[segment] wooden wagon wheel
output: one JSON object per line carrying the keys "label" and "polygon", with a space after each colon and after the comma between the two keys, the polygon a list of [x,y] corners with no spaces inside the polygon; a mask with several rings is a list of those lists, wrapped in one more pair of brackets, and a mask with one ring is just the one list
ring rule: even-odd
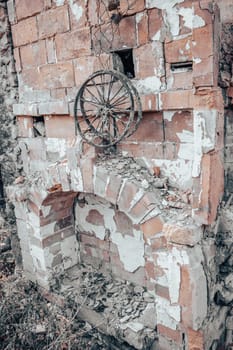
{"label": "wooden wagon wheel", "polygon": [[140,99],[134,87],[126,76],[116,71],[108,70],[109,71],[102,70],[94,73],[83,83],[76,97],[74,107],[74,114],[76,122],[76,128],[83,139],[88,143],[97,147],[104,148],[110,147],[116,144],[125,137],[131,134],[141,116],[141,109],[138,108]]}

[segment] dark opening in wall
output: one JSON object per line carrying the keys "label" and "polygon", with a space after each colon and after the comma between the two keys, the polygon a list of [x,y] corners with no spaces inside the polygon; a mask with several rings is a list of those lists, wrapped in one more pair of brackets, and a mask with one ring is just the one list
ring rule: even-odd
{"label": "dark opening in wall", "polygon": [[174,72],[183,72],[192,71],[193,69],[193,62],[191,61],[185,61],[187,62],[183,62],[171,63],[171,71]]}
{"label": "dark opening in wall", "polygon": [[44,117],[42,116],[38,117],[34,117],[33,120],[33,124],[34,136],[37,137],[41,136],[43,137],[47,136],[45,134],[45,126]]}
{"label": "dark opening in wall", "polygon": [[128,49],[126,50],[114,51],[112,55],[113,59],[113,68],[118,71],[119,71],[124,74],[130,79],[135,77],[134,63],[133,60],[133,51],[132,49]]}

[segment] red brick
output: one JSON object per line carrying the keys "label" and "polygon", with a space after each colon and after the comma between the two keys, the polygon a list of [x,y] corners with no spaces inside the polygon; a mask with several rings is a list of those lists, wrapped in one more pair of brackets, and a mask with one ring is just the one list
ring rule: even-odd
{"label": "red brick", "polygon": [[57,100],[65,100],[66,96],[66,89],[64,88],[57,88],[59,89],[55,89],[51,90],[51,98]]}
{"label": "red brick", "polygon": [[168,90],[178,90],[176,89],[183,90],[192,89],[193,87],[193,71],[172,71],[171,68],[171,64],[166,64],[167,85]]}
{"label": "red brick", "polygon": [[54,35],[58,33],[62,33],[67,31],[70,29],[69,20],[68,10],[67,6],[63,6],[55,9],[49,10],[40,14],[37,18],[38,19],[39,37],[42,38],[46,38]]}
{"label": "red brick", "polygon": [[75,135],[75,128],[74,121],[73,117],[67,116],[46,116],[45,119],[45,123],[46,137],[55,138],[63,138],[74,137]]}
{"label": "red brick", "polygon": [[213,86],[214,84],[214,60],[212,55],[211,57],[205,58],[201,58],[201,59],[200,63],[199,61],[194,62],[193,67],[193,82],[196,87],[207,86]]}
{"label": "red brick", "polygon": [[136,219],[138,223],[150,212],[154,209],[156,209],[156,205],[157,201],[156,196],[154,193],[150,192],[148,192],[136,203],[130,211],[130,216],[135,218]]}
{"label": "red brick", "polygon": [[100,54],[102,55],[98,55],[98,57],[93,56],[85,57],[80,57],[74,60],[75,80],[76,85],[78,86],[82,84],[90,75],[96,71],[103,69],[111,69],[112,67],[112,58],[110,55],[106,54]]}
{"label": "red brick", "polygon": [[193,57],[202,59],[203,58],[207,58],[214,55],[213,38],[213,28],[212,24],[210,24],[203,27],[194,29],[192,38],[193,42],[192,50],[193,54]]}
{"label": "red brick", "polygon": [[118,211],[116,211],[114,216],[113,218],[116,224],[117,233],[118,232],[119,232],[125,235],[125,234],[128,235],[133,236],[133,226],[132,222],[126,214],[122,212]]}
{"label": "red brick", "polygon": [[143,11],[145,7],[145,0],[139,0],[131,2],[130,2],[127,0],[120,0],[120,9],[122,13],[127,13],[127,15],[131,15],[138,12]]}
{"label": "red brick", "polygon": [[126,212],[130,209],[131,205],[131,203],[134,199],[136,195],[139,190],[138,186],[128,181],[126,181],[121,189],[120,196],[117,203],[121,211],[126,211]]}
{"label": "red brick", "polygon": [[109,182],[107,185],[106,192],[106,199],[110,202],[114,204],[116,204],[120,189],[122,183],[122,179],[120,176],[114,175],[110,175]]}
{"label": "red brick", "polygon": [[89,193],[93,193],[94,188],[93,185],[93,159],[81,159],[80,161],[80,165],[82,174],[83,182],[84,192]]}
{"label": "red brick", "polygon": [[193,58],[192,53],[192,36],[185,38],[168,42],[165,43],[165,56],[166,62],[171,63],[184,62],[188,61],[192,61]]}
{"label": "red brick", "polygon": [[18,20],[20,20],[24,18],[29,17],[41,12],[43,9],[44,4],[44,0],[15,0],[15,4],[16,12]]}
{"label": "red brick", "polygon": [[92,209],[91,209],[88,214],[86,218],[85,219],[87,222],[92,224],[93,225],[100,226],[104,226],[104,219],[103,215],[98,212],[98,210]]}
{"label": "red brick", "polygon": [[50,38],[46,39],[46,45],[47,59],[48,63],[56,63],[56,54],[54,38]]}
{"label": "red brick", "polygon": [[220,111],[223,111],[223,98],[222,94],[221,89],[217,88],[218,89],[209,88],[207,87],[196,91],[193,102],[193,108],[198,109],[216,109]]}
{"label": "red brick", "polygon": [[161,98],[161,102],[160,109],[166,110],[170,110],[177,109],[175,110],[186,109],[191,109],[193,108],[194,94],[193,90],[186,90],[182,91],[173,91],[162,93],[160,94]]}
{"label": "red brick", "polygon": [[13,49],[14,58],[15,62],[15,66],[16,70],[18,73],[21,72],[22,68],[20,54],[19,48],[14,48],[16,49]]}
{"label": "red brick", "polygon": [[[149,34],[149,39],[151,40],[155,40],[154,38],[157,33],[161,30],[162,24],[162,13],[160,9],[154,8],[155,9],[148,10],[148,16]],[[159,40],[159,39],[160,38],[156,39]]]}
{"label": "red brick", "polygon": [[33,17],[32,18],[26,19],[16,24],[11,27],[13,39],[14,47],[21,46],[38,40],[38,32],[36,19],[37,18]]}
{"label": "red brick", "polygon": [[74,85],[74,75],[72,62],[66,62],[62,63],[52,64],[45,65],[40,67],[39,71],[40,75],[40,84],[38,84],[37,88],[44,89],[50,89],[66,87],[73,87]]}
{"label": "red brick", "polygon": [[155,250],[165,249],[167,246],[167,241],[163,234],[159,235],[154,236],[156,237],[151,237],[150,240],[150,246],[153,252],[157,251]]}
{"label": "red brick", "polygon": [[[77,29],[85,26],[87,20],[86,7],[86,0],[76,0],[72,2],[69,2],[69,12],[71,25],[71,29]],[[78,12],[78,14],[75,13]]]}
{"label": "red brick", "polygon": [[[120,47],[126,47],[132,48],[136,46],[136,29],[135,16],[129,16],[131,17],[126,17],[121,20],[119,24],[119,33]],[[140,2],[140,0],[136,1],[139,2]]]}
{"label": "red brick", "polygon": [[23,117],[18,116],[17,118],[18,126],[18,136],[21,137],[33,137],[34,133],[33,128],[33,118],[29,116],[30,117],[22,116]]}
{"label": "red brick", "polygon": [[65,208],[57,212],[55,211],[50,214],[44,218],[42,216],[40,219],[41,226],[43,226],[58,220],[60,220],[72,214],[72,207],[68,207],[70,208]]}
{"label": "red brick", "polygon": [[158,105],[157,96],[154,94],[150,94],[148,95],[142,95],[140,96],[142,108],[143,113],[144,112],[157,111],[158,109]]}
{"label": "red brick", "polygon": [[216,217],[217,211],[218,206],[223,194],[224,186],[224,171],[221,156],[219,152],[214,152],[212,153],[204,154],[202,160],[202,176],[201,174],[202,182],[202,186],[201,197],[199,205],[199,212],[196,212],[196,215],[202,219],[204,224],[209,224],[213,223]]}
{"label": "red brick", "polygon": [[154,263],[150,261],[146,261],[145,266],[146,275],[149,280],[151,279],[155,280],[155,270]]}
{"label": "red brick", "polygon": [[163,227],[163,231],[168,242],[172,242],[173,243],[182,245],[193,246],[199,242],[201,240],[202,236],[202,232],[201,228],[194,226],[184,226],[176,224],[165,224]]}
{"label": "red brick", "polygon": [[39,72],[37,68],[29,68],[31,69],[23,70],[21,74],[22,84],[24,84],[31,88],[35,90],[39,88],[40,88],[41,84],[41,77]]}
{"label": "red brick", "polygon": [[148,41],[148,16],[146,12],[140,12],[142,13],[137,13],[136,18],[136,22],[137,38],[137,42],[138,46],[140,46],[146,44]]}
{"label": "red brick", "polygon": [[177,134],[183,132],[184,130],[187,131],[193,132],[193,117],[191,112],[189,111],[178,111],[180,112],[175,112],[173,116],[171,121],[166,119],[164,119],[165,140],[171,142],[181,142],[181,141]]}
{"label": "red brick", "polygon": [[192,324],[192,284],[190,276],[189,269],[187,266],[181,266],[181,281],[180,288],[179,303],[181,306],[182,314],[181,318],[182,322],[185,326],[191,326]]}
{"label": "red brick", "polygon": [[[162,56],[162,45],[159,41],[158,43],[150,43],[142,46],[134,50],[135,70],[135,74],[137,78],[142,79],[149,77],[154,76],[156,70],[156,75],[159,76],[161,75],[161,58],[160,53]],[[156,47],[154,46],[157,45]]]}
{"label": "red brick", "polygon": [[42,242],[43,248],[49,247],[50,246],[56,243],[61,242],[61,232],[58,232],[54,234],[53,235],[51,231],[51,235],[50,233],[49,237],[43,239]]}
{"label": "red brick", "polygon": [[160,216],[155,216],[157,217],[152,218],[141,224],[141,228],[143,232],[144,236],[144,239],[147,239],[153,237],[158,233],[162,232],[163,226],[163,221]]}
{"label": "red brick", "polygon": [[164,138],[163,129],[163,121],[162,114],[160,113],[143,113],[143,117],[139,124],[138,128],[134,134],[127,139],[131,141],[158,142],[162,142]]}
{"label": "red brick", "polygon": [[158,284],[155,284],[155,289],[156,295],[160,296],[162,298],[166,299],[170,301],[170,297],[169,290],[167,287],[162,286]]}
{"label": "red brick", "polygon": [[182,341],[181,332],[177,330],[173,330],[163,325],[159,324],[157,325],[158,333],[172,340],[178,344],[181,344]]}
{"label": "red brick", "polygon": [[91,54],[91,41],[90,32],[89,28],[85,28],[71,32],[62,34],[58,34],[55,38],[56,50],[57,54],[57,58],[59,61],[66,60],[83,56],[86,56]]}
{"label": "red brick", "polygon": [[195,331],[191,329],[188,329],[188,349],[191,350],[205,350],[204,337],[202,331]]}
{"label": "red brick", "polygon": [[88,3],[88,14],[89,20],[91,25],[99,24],[98,9],[98,4],[96,0],[89,0]]}
{"label": "red brick", "polygon": [[45,41],[39,41],[39,42],[25,46],[21,47],[20,50],[21,60],[23,69],[26,69],[39,66],[47,63],[47,58],[45,45]]}
{"label": "red brick", "polygon": [[139,142],[135,143],[125,142],[124,141],[119,144],[119,150],[127,152],[128,156],[137,158],[140,157],[144,157],[150,159],[163,159],[164,157],[163,148],[163,144],[161,143],[152,142],[154,143]]}

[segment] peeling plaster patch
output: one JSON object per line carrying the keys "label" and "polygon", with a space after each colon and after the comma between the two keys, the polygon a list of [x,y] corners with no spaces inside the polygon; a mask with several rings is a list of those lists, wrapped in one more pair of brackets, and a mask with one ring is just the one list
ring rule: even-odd
{"label": "peeling plaster patch", "polygon": [[136,16],[136,23],[140,23],[140,22],[143,17],[143,13],[137,13]]}
{"label": "peeling plaster patch", "polygon": [[71,171],[71,180],[72,188],[74,191],[83,192],[83,181],[81,172],[80,168],[78,168]]}
{"label": "peeling plaster patch", "polygon": [[46,140],[45,138],[46,149],[47,147],[47,152],[55,153],[59,153],[59,155],[61,158],[65,156],[66,154],[66,140],[62,139],[51,138],[47,138]]}
{"label": "peeling plaster patch", "polygon": [[202,62],[201,58],[193,58],[193,62],[196,64],[198,64]]}
{"label": "peeling plaster patch", "polygon": [[180,306],[176,305],[177,306],[170,305],[169,301],[165,299],[158,296],[156,298],[156,307],[157,319],[157,323],[165,326],[174,330],[176,330],[177,323],[180,322]]}
{"label": "peeling plaster patch", "polygon": [[[109,204],[102,204],[97,202],[94,198],[92,200],[91,196],[88,196],[88,205],[85,205],[83,208],[77,205],[75,209],[76,222],[77,224],[78,230],[91,233],[103,241],[106,235],[106,230],[107,228],[110,232],[114,232],[116,231],[116,227],[114,219],[115,211],[109,207]],[[103,226],[98,226],[90,223],[86,221],[86,217],[88,216],[90,210],[91,210],[94,209],[98,211],[103,217],[105,221],[105,225]]]}
{"label": "peeling plaster patch", "polygon": [[66,269],[71,267],[78,263],[78,253],[77,255],[78,248],[78,244],[75,236],[71,236],[61,241],[61,251],[63,256],[63,260],[64,268]]}
{"label": "peeling plaster patch", "polygon": [[66,0],[55,0],[55,2],[57,6],[61,6],[64,5],[65,1]]}
{"label": "peeling plaster patch", "polygon": [[184,22],[184,26],[190,29],[200,28],[201,27],[205,26],[205,22],[202,17],[198,16],[199,15],[194,15],[194,11],[193,8],[180,8],[179,12],[178,12],[183,18]]}
{"label": "peeling plaster patch", "polygon": [[182,133],[177,133],[177,135],[179,138],[181,143],[193,143],[194,141],[194,137],[193,132],[191,132],[187,130],[183,130]]}
{"label": "peeling plaster patch", "polygon": [[144,241],[142,240],[138,240],[133,237],[129,236],[125,236],[125,238],[121,233],[117,232],[113,232],[111,236],[112,242],[116,244],[118,248],[120,259],[122,262],[126,271],[132,272],[136,271],[138,268],[145,265],[144,254]]}
{"label": "peeling plaster patch", "polygon": [[190,189],[192,185],[192,167],[193,163],[191,160],[179,159],[172,161],[170,160],[156,159],[154,160],[153,161],[153,166],[157,166],[161,168],[162,175],[168,177],[171,184],[172,185],[176,186],[179,188],[184,189],[182,190]]}
{"label": "peeling plaster patch", "polygon": [[153,76],[154,77],[149,77],[142,80],[135,81],[136,88],[138,89],[139,94],[155,93],[160,91],[161,85],[161,83],[160,78]]}
{"label": "peeling plaster patch", "polygon": [[203,153],[207,153],[215,148],[216,131],[217,111],[215,110],[205,110],[203,111],[194,111],[194,160],[193,169],[192,173],[193,177],[197,177],[200,175],[201,161]]}
{"label": "peeling plaster patch", "polygon": [[173,117],[176,113],[176,111],[164,111],[163,114],[164,119],[170,122],[171,122]]}
{"label": "peeling plaster patch", "polygon": [[179,149],[178,156],[180,159],[189,160],[193,160],[194,156],[194,145],[189,143],[180,143],[179,145]]}
{"label": "peeling plaster patch", "polygon": [[69,4],[72,12],[74,16],[77,21],[78,22],[81,18],[83,14],[83,7],[78,5],[77,3],[74,3],[74,0],[69,0]]}
{"label": "peeling plaster patch", "polygon": [[153,41],[157,41],[160,40],[161,33],[160,29],[152,38]]}
{"label": "peeling plaster patch", "polygon": [[160,9],[166,9],[174,7],[176,4],[184,2],[184,0],[146,0],[146,6],[147,8],[156,7]]}

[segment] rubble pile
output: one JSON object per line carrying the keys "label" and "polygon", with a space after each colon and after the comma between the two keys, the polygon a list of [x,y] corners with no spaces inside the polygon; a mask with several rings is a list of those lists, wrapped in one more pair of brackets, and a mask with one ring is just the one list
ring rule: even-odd
{"label": "rubble pile", "polygon": [[156,330],[156,307],[153,295],[147,292],[145,288],[140,286],[136,286],[131,283],[104,275],[90,265],[81,265],[69,270],[62,278],[58,278],[54,290],[58,292],[68,303],[72,307],[77,308],[79,314],[82,318],[103,331],[107,334],[116,338],[123,343],[125,342],[129,345],[136,349],[150,349],[157,337]]}

